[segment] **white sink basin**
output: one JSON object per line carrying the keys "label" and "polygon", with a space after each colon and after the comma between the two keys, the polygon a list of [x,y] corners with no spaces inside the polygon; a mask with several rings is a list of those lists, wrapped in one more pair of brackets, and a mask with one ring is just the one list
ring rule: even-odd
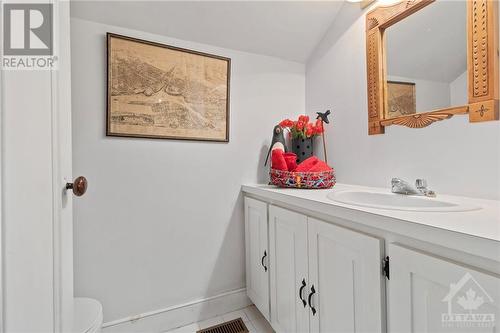
{"label": "white sink basin", "polygon": [[346,204],[373,208],[395,210],[429,212],[458,212],[475,210],[480,209],[480,207],[440,200],[436,198],[430,198],[422,196],[413,196],[389,193],[364,191],[344,191],[342,192],[335,192],[329,193],[327,197],[331,200],[341,203]]}

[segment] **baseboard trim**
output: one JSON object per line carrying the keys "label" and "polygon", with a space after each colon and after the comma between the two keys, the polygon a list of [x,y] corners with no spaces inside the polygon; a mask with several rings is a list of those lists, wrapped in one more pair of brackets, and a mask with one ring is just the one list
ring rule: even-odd
{"label": "baseboard trim", "polygon": [[166,308],[156,310],[112,321],[103,324],[103,333],[144,332],[162,332],[220,315],[225,313],[243,308],[251,304],[246,294],[246,288],[242,288],[217,295],[192,301]]}

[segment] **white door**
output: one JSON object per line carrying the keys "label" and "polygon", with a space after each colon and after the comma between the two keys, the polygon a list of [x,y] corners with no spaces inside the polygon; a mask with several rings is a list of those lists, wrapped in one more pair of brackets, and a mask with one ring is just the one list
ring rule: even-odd
{"label": "white door", "polygon": [[309,284],[314,287],[315,293],[312,297],[310,307],[310,326],[311,332],[345,333],[350,332],[380,332],[384,331],[383,314],[383,296],[385,277],[381,275],[382,245],[382,240],[311,218],[308,219],[309,255]]}
{"label": "white door", "polygon": [[251,198],[245,197],[245,233],[246,255],[246,275],[247,293],[249,297],[268,321],[270,317],[269,310],[269,260],[268,237],[268,227],[267,204]]}
{"label": "white door", "polygon": [[271,205],[269,209],[270,264],[271,278],[271,325],[277,333],[309,332],[309,310],[304,302],[308,293],[308,275],[307,220],[306,216],[280,208]]}
{"label": "white door", "polygon": [[71,181],[71,126],[69,18],[69,2],[54,1],[53,15],[55,47],[59,62],[57,70],[36,71],[32,70],[1,70],[2,141],[1,165],[2,171],[1,187],[2,205],[2,246],[1,261],[2,277],[0,331],[7,332],[69,332],[71,323],[73,298],[72,235],[72,199],[64,189],[66,181]]}
{"label": "white door", "polygon": [[389,245],[390,267],[389,296],[388,309],[389,331],[394,333],[405,332],[427,332],[431,333],[446,332],[458,333],[463,332],[498,332],[500,316],[499,306],[500,298],[500,277],[494,274],[490,274],[450,261],[403,247],[395,244]]}

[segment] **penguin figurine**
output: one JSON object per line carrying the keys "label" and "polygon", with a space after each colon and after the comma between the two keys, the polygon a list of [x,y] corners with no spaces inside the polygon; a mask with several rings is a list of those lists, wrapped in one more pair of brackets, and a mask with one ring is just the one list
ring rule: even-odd
{"label": "penguin figurine", "polygon": [[286,145],[284,133],[283,129],[280,125],[276,125],[273,130],[273,135],[270,147],[268,151],[265,163],[265,167],[267,165],[268,159],[270,154],[273,149],[279,148],[286,152]]}

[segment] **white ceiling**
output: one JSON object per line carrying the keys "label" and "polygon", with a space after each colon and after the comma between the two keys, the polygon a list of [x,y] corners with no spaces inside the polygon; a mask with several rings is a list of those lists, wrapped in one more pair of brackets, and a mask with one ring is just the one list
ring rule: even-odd
{"label": "white ceiling", "polygon": [[233,49],[272,56],[304,63],[322,38],[334,20],[344,1],[205,1],[79,1],[71,1],[71,16],[106,24],[124,27],[147,32]]}
{"label": "white ceiling", "polygon": [[467,39],[466,24],[466,1],[437,1],[418,11],[395,25],[390,27],[386,30],[387,52],[387,70],[389,75],[449,83],[466,71],[466,43]]}

